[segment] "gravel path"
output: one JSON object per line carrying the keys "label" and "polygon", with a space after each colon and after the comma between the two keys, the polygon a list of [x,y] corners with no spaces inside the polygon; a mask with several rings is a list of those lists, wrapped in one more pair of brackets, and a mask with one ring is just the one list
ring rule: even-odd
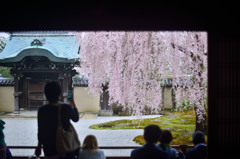
{"label": "gravel path", "polygon": [[[96,135],[100,147],[101,146],[140,146],[132,141],[135,136],[143,134],[143,130],[97,130],[88,128],[90,125],[102,123],[110,121],[125,119],[136,119],[136,117],[129,116],[127,117],[102,117],[100,116],[96,118],[91,117],[90,119],[86,117],[79,120],[79,122],[73,124],[77,131],[79,138],[82,143],[86,135],[91,134]],[[4,131],[5,135],[5,139],[8,145],[15,146],[33,146],[37,145],[37,120],[29,118],[21,119],[11,119],[7,118],[3,119],[6,123]],[[129,156],[131,151],[132,150],[104,150],[106,156]],[[29,156],[33,154],[34,150],[20,150],[12,150],[13,154]],[[143,118],[150,118],[159,117],[159,115],[150,115],[146,116],[141,117]]]}

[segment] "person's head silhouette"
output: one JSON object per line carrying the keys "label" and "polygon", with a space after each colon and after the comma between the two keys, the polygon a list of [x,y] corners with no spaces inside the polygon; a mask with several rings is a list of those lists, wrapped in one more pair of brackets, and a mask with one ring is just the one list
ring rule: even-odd
{"label": "person's head silhouette", "polygon": [[55,81],[50,81],[52,82],[49,82],[45,85],[44,92],[47,99],[50,103],[53,103],[58,101],[60,96],[62,92],[62,91],[61,87],[59,83]]}
{"label": "person's head silhouette", "polygon": [[149,125],[144,128],[144,138],[147,143],[157,143],[155,142],[159,141],[160,137],[162,133],[162,132],[161,128],[157,125],[151,124],[153,125]]}

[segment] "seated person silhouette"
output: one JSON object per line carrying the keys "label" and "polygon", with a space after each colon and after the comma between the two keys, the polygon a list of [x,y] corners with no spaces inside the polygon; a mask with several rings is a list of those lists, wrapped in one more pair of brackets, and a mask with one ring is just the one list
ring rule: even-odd
{"label": "seated person silhouette", "polygon": [[177,150],[175,148],[171,148],[170,145],[170,144],[173,139],[172,133],[168,130],[164,130],[161,136],[160,140],[160,144],[158,146],[159,149],[167,153],[168,153],[168,154],[170,157],[170,159],[179,159],[180,157]]}
{"label": "seated person silhouette", "polygon": [[96,136],[92,135],[87,135],[84,140],[82,147],[82,148],[79,152],[79,154],[78,159],[106,159],[104,152],[101,150],[99,150],[98,144]]}
{"label": "seated person silhouette", "polygon": [[207,150],[207,146],[203,143],[205,143],[205,135],[204,133],[200,131],[196,131],[192,136],[193,144],[194,144],[194,148],[191,149],[186,152],[186,154],[185,159],[205,159],[206,157]]}
{"label": "seated person silhouette", "polygon": [[158,125],[149,125],[144,128],[144,138],[146,142],[146,144],[145,145],[134,150],[132,150],[131,154],[130,159],[169,159],[169,155],[165,152],[162,151],[158,148],[157,147],[156,143],[158,142],[162,133],[162,131]]}

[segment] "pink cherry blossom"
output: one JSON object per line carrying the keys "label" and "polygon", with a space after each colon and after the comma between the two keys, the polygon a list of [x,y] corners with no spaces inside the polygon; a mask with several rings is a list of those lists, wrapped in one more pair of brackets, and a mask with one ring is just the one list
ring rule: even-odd
{"label": "pink cherry blossom", "polygon": [[102,91],[102,85],[108,84],[108,90],[110,98],[109,103],[117,102],[125,108],[129,108],[133,115],[141,116],[143,114],[146,106],[156,113],[163,107],[162,103],[162,92],[164,81],[171,76],[173,80],[172,85],[176,95],[177,108],[181,109],[181,101],[190,101],[190,105],[196,108],[196,112],[199,121],[204,120],[205,108],[205,99],[207,96],[207,32],[135,32],[137,31],[129,32],[118,31],[114,32],[102,31],[100,32],[85,32],[77,33],[76,36],[79,40],[80,46],[81,67],[76,69],[80,74],[89,78],[89,87],[91,92],[99,95]]}

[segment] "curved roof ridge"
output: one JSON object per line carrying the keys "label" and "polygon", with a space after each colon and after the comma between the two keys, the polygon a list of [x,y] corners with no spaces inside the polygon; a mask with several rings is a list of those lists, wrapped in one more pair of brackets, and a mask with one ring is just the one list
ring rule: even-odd
{"label": "curved roof ridge", "polygon": [[61,36],[65,35],[69,36],[70,35],[74,35],[74,32],[66,31],[20,31],[18,32],[13,32],[9,34],[12,36]]}
{"label": "curved roof ridge", "polygon": [[[5,47],[1,53],[0,56],[0,64],[3,63],[5,64],[9,62],[11,63],[16,62],[20,62],[18,61],[22,59],[18,56],[25,50],[32,49],[32,51],[28,51],[24,53],[24,56],[33,56],[37,54],[41,56],[41,50],[43,54],[47,51],[43,51],[43,49],[46,50],[55,57],[51,59],[53,62],[57,62],[72,63],[73,60],[80,59],[80,56],[78,52],[79,50],[80,45],[75,37],[73,32],[64,31],[48,32],[44,31],[44,32],[40,31],[40,32],[36,31],[38,32],[18,32],[12,33],[13,36],[9,37]],[[38,54],[35,49],[40,49]],[[45,54],[42,55],[45,56]]]}

